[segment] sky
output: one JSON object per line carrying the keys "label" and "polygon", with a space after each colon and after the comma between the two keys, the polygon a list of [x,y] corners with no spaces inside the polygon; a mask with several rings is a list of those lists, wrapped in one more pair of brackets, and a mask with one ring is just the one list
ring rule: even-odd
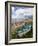
{"label": "sky", "polygon": [[11,7],[12,12],[11,17],[14,18],[25,18],[23,17],[27,15],[28,16],[32,15],[32,8],[26,7]]}

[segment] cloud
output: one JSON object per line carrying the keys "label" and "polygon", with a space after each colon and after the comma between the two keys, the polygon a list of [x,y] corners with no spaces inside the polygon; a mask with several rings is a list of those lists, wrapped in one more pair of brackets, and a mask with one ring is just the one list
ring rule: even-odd
{"label": "cloud", "polygon": [[[14,11],[14,7],[12,7],[12,18],[24,18],[24,16],[28,15],[27,16],[29,16],[32,15],[32,8],[24,8],[24,9],[23,8],[20,8],[15,11]],[[14,13],[13,13],[14,12]]]}
{"label": "cloud", "polygon": [[11,7],[12,11],[13,12],[15,8],[13,7]]}
{"label": "cloud", "polygon": [[14,9],[16,8],[12,7],[11,8],[12,12],[12,16],[14,13]]}
{"label": "cloud", "polygon": [[15,14],[16,12],[16,15],[31,15],[32,13],[32,8],[26,8],[28,9],[23,8],[25,9],[19,8],[21,9],[16,10]]}

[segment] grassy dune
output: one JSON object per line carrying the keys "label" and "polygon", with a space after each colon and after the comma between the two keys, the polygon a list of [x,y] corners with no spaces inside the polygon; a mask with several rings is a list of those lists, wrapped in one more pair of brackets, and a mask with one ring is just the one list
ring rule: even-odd
{"label": "grassy dune", "polygon": [[28,20],[26,21],[22,22],[24,23],[20,25],[18,26],[15,25],[15,27],[12,26],[11,29],[11,38],[13,39],[17,38],[15,39],[20,38],[31,38],[33,35],[33,28],[27,33],[21,37],[17,36],[16,30],[17,32],[22,26],[23,28],[23,24],[25,25],[26,24],[32,24],[33,26],[32,21],[33,20]]}

